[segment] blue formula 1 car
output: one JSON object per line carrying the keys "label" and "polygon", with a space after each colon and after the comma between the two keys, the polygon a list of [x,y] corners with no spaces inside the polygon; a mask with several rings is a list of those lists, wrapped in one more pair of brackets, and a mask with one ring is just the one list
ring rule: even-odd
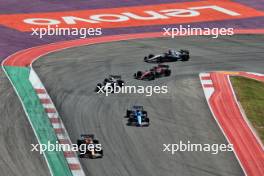
{"label": "blue formula 1 car", "polygon": [[150,123],[149,120],[147,113],[148,112],[143,109],[143,106],[134,106],[130,109],[132,110],[127,110],[127,112],[125,117],[129,119],[128,120],[127,125],[130,126],[134,126],[145,127],[149,126]]}

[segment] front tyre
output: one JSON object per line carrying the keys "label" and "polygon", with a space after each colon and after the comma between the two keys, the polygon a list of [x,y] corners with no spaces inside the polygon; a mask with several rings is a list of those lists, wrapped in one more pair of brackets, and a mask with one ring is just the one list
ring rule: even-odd
{"label": "front tyre", "polygon": [[102,86],[102,84],[100,83],[98,83],[95,89],[95,93],[96,91],[97,93]]}
{"label": "front tyre", "polygon": [[148,80],[155,80],[155,74],[153,73],[149,76]]}
{"label": "front tyre", "polygon": [[154,57],[154,54],[149,54],[148,58],[150,58]]}
{"label": "front tyre", "polygon": [[126,117],[129,117],[131,113],[131,110],[127,110],[126,115]]}
{"label": "front tyre", "polygon": [[135,74],[135,78],[138,79],[140,79],[142,75],[142,73],[143,72],[139,71]]}

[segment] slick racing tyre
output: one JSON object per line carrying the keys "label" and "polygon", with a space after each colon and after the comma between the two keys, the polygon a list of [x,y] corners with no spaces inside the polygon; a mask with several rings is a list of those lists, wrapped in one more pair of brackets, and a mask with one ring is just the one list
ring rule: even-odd
{"label": "slick racing tyre", "polygon": [[127,110],[126,115],[126,117],[129,117],[131,113],[131,110]]}
{"label": "slick racing tyre", "polygon": [[137,79],[141,78],[142,74],[141,70],[140,72],[139,70],[135,75],[136,80]]}
{"label": "slick racing tyre", "polygon": [[171,74],[171,70],[165,70],[164,74],[166,75],[164,76],[170,76]]}
{"label": "slick racing tyre", "polygon": [[102,86],[102,84],[100,83],[98,83],[95,89],[95,93],[96,91],[97,93]]}
{"label": "slick racing tyre", "polygon": [[148,80],[155,80],[155,74],[153,73],[149,76]]}
{"label": "slick racing tyre", "polygon": [[150,58],[154,57],[154,54],[149,54],[148,58]]}

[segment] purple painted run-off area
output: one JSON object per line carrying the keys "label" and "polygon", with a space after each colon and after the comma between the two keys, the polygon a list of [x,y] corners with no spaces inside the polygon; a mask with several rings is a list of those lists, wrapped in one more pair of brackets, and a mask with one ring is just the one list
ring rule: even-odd
{"label": "purple painted run-off area", "polygon": [[[115,0],[67,0],[60,1],[32,0],[0,0],[0,14],[32,13],[41,12],[67,11],[70,10],[96,9],[103,8],[110,8],[128,6],[133,6],[146,5],[167,3],[178,2],[188,2],[185,0],[179,0],[175,1],[171,0],[129,0],[125,1]],[[29,32],[25,33],[9,28],[0,25],[0,62],[6,57],[15,52],[24,49],[31,47],[45,44],[53,42],[72,39],[76,39],[78,37],[67,36],[69,37],[49,37],[45,36],[42,40],[35,36],[31,36]],[[213,22],[192,23],[191,26],[194,27],[220,27],[218,28],[227,27],[232,27],[236,29],[264,28],[264,17],[255,17],[257,18],[252,18],[240,20],[229,20]],[[170,25],[162,26],[134,27],[129,28],[109,29],[103,29],[103,35],[122,34],[129,33],[152,32],[158,32],[162,31],[162,27],[167,27],[171,26],[176,27],[180,25]],[[264,0],[237,0],[234,2],[239,2],[254,8],[258,10],[264,10]],[[191,0],[194,1],[199,1],[197,0]]]}

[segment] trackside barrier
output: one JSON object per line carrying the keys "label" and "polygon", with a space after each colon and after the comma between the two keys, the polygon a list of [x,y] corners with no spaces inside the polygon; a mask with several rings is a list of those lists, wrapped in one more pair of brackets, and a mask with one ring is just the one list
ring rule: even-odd
{"label": "trackside barrier", "polygon": [[[25,112],[39,144],[48,144],[48,142],[55,145],[58,140],[52,125],[49,120],[48,116],[35,91],[29,79],[30,72],[30,68],[26,67],[3,66],[3,68],[14,89],[22,104],[23,108]],[[54,151],[45,151],[43,153],[48,165],[51,176],[71,176],[73,175],[64,156],[64,152]]]}

